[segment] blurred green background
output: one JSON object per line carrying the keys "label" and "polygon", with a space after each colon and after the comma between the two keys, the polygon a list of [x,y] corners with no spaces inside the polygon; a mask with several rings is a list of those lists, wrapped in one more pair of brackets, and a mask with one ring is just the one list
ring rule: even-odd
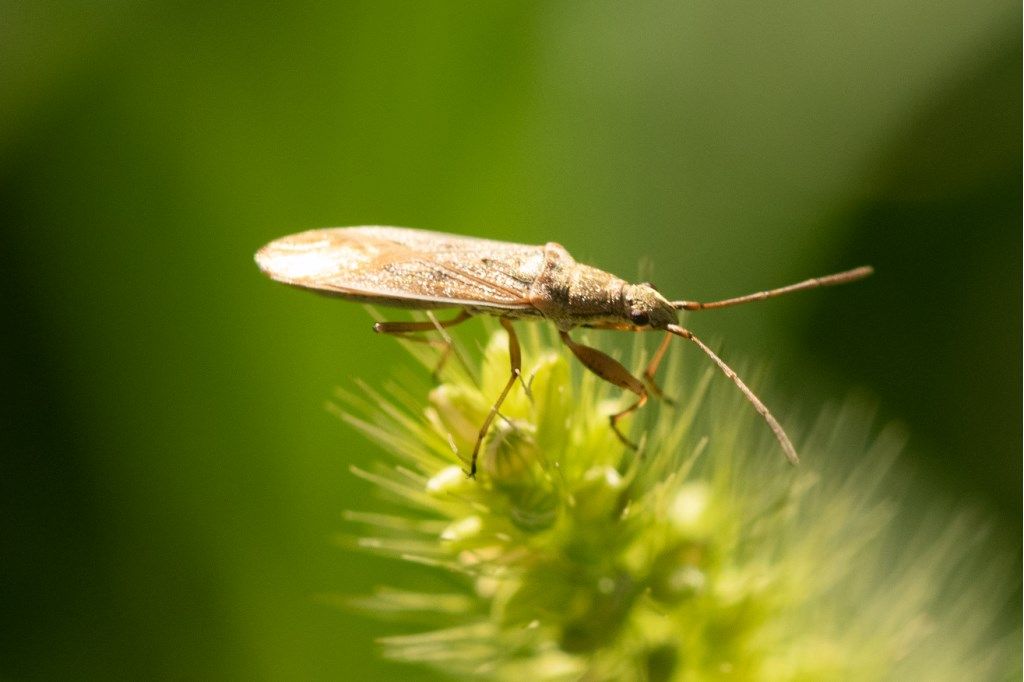
{"label": "blurred green background", "polygon": [[[903,419],[912,435],[907,458],[937,496],[985,509],[1009,554],[1019,556],[1021,453],[1021,9],[1015,0],[801,0],[781,3],[707,2],[278,3],[1,3],[0,8],[0,212],[3,222],[3,421],[0,676],[14,678],[369,679],[420,672],[377,661],[372,639],[397,628],[326,606],[315,597],[326,592],[359,594],[381,581],[409,581],[408,569],[338,549],[331,541],[345,508],[367,508],[374,500],[346,467],[371,462],[380,452],[323,410],[334,386],[358,377],[377,385],[406,357],[395,341],[374,336],[363,308],[305,294],[263,280],[251,260],[257,246],[286,233],[327,225],[396,224],[535,243],[558,240],[581,260],[631,278],[648,258],[660,289],[675,297],[715,299],[870,262],[879,274],[863,284],[690,318],[690,324],[740,366],[771,366],[763,393],[785,424],[809,424],[822,405],[857,389],[877,400],[880,420]],[[589,338],[609,350],[623,341],[595,333]],[[1019,619],[1019,594],[1009,599],[1010,620]]]}

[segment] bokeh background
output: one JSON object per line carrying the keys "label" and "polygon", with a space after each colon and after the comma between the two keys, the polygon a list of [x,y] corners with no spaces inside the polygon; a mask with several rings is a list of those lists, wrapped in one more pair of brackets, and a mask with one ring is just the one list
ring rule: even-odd
{"label": "bokeh background", "polygon": [[[346,471],[381,454],[323,409],[333,387],[358,377],[379,384],[406,358],[396,341],[373,336],[364,309],[277,286],[259,276],[251,255],[265,240],[311,227],[358,224],[407,225],[530,243],[558,240],[582,260],[631,278],[649,260],[658,287],[676,297],[716,299],[871,262],[878,275],[862,284],[691,318],[689,323],[739,365],[771,367],[763,394],[786,424],[809,424],[822,405],[858,391],[878,404],[879,421],[903,420],[912,436],[905,461],[934,498],[985,510],[996,538],[994,553],[1019,557],[1021,505],[1021,7],[1015,0],[801,0],[780,3],[702,2],[220,3],[180,2],[0,2],[0,210],[3,232],[2,568],[0,572],[0,678],[371,679],[421,673],[377,661],[372,640],[396,627],[325,605],[318,594],[362,594],[380,581],[408,581],[407,569],[335,547],[343,509],[372,506],[370,493]],[[1019,591],[1008,596],[1007,622],[1019,622]],[[590,340],[609,350],[622,340],[596,333]]]}

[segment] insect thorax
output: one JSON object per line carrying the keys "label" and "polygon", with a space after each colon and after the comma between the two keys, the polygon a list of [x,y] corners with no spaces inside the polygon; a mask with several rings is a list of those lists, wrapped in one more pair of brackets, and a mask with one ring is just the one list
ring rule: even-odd
{"label": "insect thorax", "polygon": [[530,303],[546,318],[551,320],[562,330],[568,330],[577,326],[606,321],[622,321],[622,292],[627,283],[614,275],[593,267],[577,263],[561,245],[551,242],[544,246],[545,260],[543,271],[534,281],[530,290]]}

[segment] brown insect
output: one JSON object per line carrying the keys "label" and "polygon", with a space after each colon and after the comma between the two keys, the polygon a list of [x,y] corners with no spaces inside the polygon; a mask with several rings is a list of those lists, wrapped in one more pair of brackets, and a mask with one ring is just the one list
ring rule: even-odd
{"label": "brown insect", "polygon": [[[556,324],[561,338],[582,364],[601,378],[638,396],[634,404],[610,416],[611,428],[624,444],[636,448],[618,428],[618,420],[646,404],[649,393],[664,397],[654,378],[673,335],[692,341],[730,378],[770,426],[790,462],[798,463],[798,456],[787,434],[765,406],[727,364],[689,330],[679,325],[678,310],[692,311],[726,307],[811,288],[852,282],[872,274],[872,268],[867,266],[766,291],[708,303],[666,299],[649,283],[631,284],[607,272],[576,262],[562,246],[554,242],[533,246],[407,228],[374,226],[311,230],[275,240],[258,251],[255,258],[260,269],[272,279],[304,289],[355,301],[411,309],[461,308],[450,321],[379,322],[374,325],[375,332],[399,335],[449,328],[481,313],[496,316],[508,335],[511,371],[508,381],[482,425],[470,459],[469,476],[475,476],[480,447],[501,405],[521,373],[521,350],[511,321],[529,318],[546,318]],[[574,342],[568,332],[577,327],[633,331],[662,330],[667,332],[639,380],[621,364],[602,351]]]}

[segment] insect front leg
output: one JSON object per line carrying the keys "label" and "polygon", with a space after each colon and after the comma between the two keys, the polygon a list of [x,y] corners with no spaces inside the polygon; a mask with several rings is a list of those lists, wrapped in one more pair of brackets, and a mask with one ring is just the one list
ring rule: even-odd
{"label": "insect front leg", "polygon": [[[439,361],[432,374],[436,379],[451,353],[453,346],[453,339],[443,330],[461,323],[470,318],[472,314],[463,309],[455,318],[445,321],[439,321],[431,316],[431,321],[403,322],[378,322],[373,325],[374,332],[390,334],[406,340],[438,346],[442,349]],[[411,335],[420,332],[428,331],[438,331],[442,336],[441,340],[430,339]]]}
{"label": "insect front leg", "polygon": [[[671,405],[675,406],[675,400],[666,395],[655,380],[655,374],[667,351],[670,342],[673,335],[668,332],[649,362],[642,376],[643,380],[651,394]],[[600,323],[587,326],[598,329],[638,331],[628,325],[616,323]]]}
{"label": "insect front leg", "polygon": [[497,400],[491,409],[480,430],[471,456],[469,478],[475,478],[478,456],[483,440],[495,418],[501,405],[504,401],[515,382],[521,375],[521,351],[517,336],[509,318],[502,317],[499,321],[508,334],[510,366],[511,373],[507,382]]}
{"label": "insect front leg", "polygon": [[670,333],[666,333],[658,348],[648,364],[643,374],[643,378],[647,386],[654,395],[663,400],[670,405],[675,405],[675,401],[671,398],[665,395],[662,389],[658,385],[655,380],[655,374],[667,351],[669,345],[674,335]]}
{"label": "insect front leg", "polygon": [[637,410],[647,402],[648,392],[643,382],[636,378],[620,363],[613,358],[599,350],[579,344],[573,341],[566,332],[560,330],[560,337],[582,364],[602,379],[619,387],[630,391],[637,395],[638,399],[634,404],[619,412],[610,416],[611,427],[621,442],[632,449],[637,449],[637,445],[633,443],[619,430],[617,423],[621,418]]}

